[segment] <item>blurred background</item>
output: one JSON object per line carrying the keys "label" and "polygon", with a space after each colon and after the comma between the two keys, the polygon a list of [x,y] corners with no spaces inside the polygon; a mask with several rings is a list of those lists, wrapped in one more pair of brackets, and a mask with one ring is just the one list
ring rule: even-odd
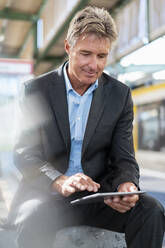
{"label": "blurred background", "polygon": [[12,149],[15,141],[16,127],[19,124],[17,116],[18,102],[18,95],[23,82],[38,75],[54,69],[67,59],[67,56],[64,49],[64,41],[69,23],[75,13],[82,8],[88,5],[93,5],[107,9],[111,14],[115,20],[119,34],[118,40],[110,53],[105,71],[129,86],[131,88],[134,104],[134,140],[136,155],[141,171],[141,188],[146,190],[160,200],[165,207],[165,1],[163,0],[49,0],[0,0],[0,189],[0,215],[7,216],[12,198],[16,190],[21,176],[14,166],[12,156]]}

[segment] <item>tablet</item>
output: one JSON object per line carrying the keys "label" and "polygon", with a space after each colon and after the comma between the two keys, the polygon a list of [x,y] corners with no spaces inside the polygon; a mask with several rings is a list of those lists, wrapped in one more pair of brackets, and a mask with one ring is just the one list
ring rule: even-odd
{"label": "tablet", "polygon": [[136,194],[143,194],[146,192],[144,191],[134,191],[132,192],[112,192],[100,193],[96,193],[80,198],[77,199],[70,202],[71,205],[86,204],[88,203],[103,202],[106,197],[108,198],[110,197],[119,196],[123,197],[124,196]]}

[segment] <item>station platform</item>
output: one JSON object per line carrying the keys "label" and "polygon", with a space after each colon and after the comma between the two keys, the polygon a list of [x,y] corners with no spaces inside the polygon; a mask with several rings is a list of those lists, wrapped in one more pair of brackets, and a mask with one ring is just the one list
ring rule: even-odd
{"label": "station platform", "polygon": [[[163,154],[154,153],[148,152],[140,151],[135,154],[140,167],[141,176],[140,185],[141,189],[146,191],[160,201],[165,209],[165,155]],[[64,233],[59,232],[57,239],[58,244],[61,244],[62,241],[64,241],[63,235],[66,231],[70,233],[70,235],[76,235],[75,239],[69,240],[67,238],[65,239],[66,243],[70,244],[69,248],[75,248],[75,242],[80,242],[83,248],[91,247],[95,247],[97,241],[97,247],[99,248],[103,247],[101,243],[99,244],[98,238],[104,237],[104,239],[106,242],[104,248],[126,248],[126,246],[123,234],[119,234],[111,232],[104,230],[93,229],[88,230],[89,226],[82,230],[80,226],[76,230],[72,228],[68,230],[64,230]],[[19,181],[21,177],[19,173],[14,166],[12,160],[12,153],[0,153],[0,211],[0,219],[6,218],[8,214],[10,207],[11,202],[14,195],[18,186]],[[5,231],[0,229],[0,248],[10,248],[8,247],[18,248],[14,245],[15,233],[11,231]],[[81,243],[80,234],[85,235],[87,242],[86,244]],[[165,237],[164,242],[162,248],[165,248]],[[56,248],[65,248],[65,247],[59,246]]]}

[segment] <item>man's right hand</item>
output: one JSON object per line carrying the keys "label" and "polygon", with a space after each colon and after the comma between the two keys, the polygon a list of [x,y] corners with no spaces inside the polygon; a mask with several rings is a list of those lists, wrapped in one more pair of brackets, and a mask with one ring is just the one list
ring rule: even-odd
{"label": "man's right hand", "polygon": [[89,177],[82,173],[78,173],[69,177],[64,175],[60,176],[54,181],[52,185],[52,189],[53,191],[57,191],[61,194],[66,197],[78,191],[82,191],[86,190],[90,192],[97,192],[101,185],[95,182]]}

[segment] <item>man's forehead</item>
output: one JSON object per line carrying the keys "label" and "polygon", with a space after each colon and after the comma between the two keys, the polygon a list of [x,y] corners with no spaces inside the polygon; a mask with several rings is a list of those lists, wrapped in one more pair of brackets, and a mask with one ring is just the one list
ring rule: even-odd
{"label": "man's forehead", "polygon": [[110,40],[106,37],[100,37],[92,33],[84,33],[86,34],[82,34],[76,41],[74,46],[76,49],[77,50],[91,50],[91,47],[93,50],[96,46],[99,50],[102,50],[102,53],[108,53],[111,47]]}
{"label": "man's forehead", "polygon": [[92,39],[101,40],[106,40],[110,42],[108,38],[100,35],[98,35],[94,33],[85,33],[81,34],[78,38],[77,41],[82,41],[92,38]]}

